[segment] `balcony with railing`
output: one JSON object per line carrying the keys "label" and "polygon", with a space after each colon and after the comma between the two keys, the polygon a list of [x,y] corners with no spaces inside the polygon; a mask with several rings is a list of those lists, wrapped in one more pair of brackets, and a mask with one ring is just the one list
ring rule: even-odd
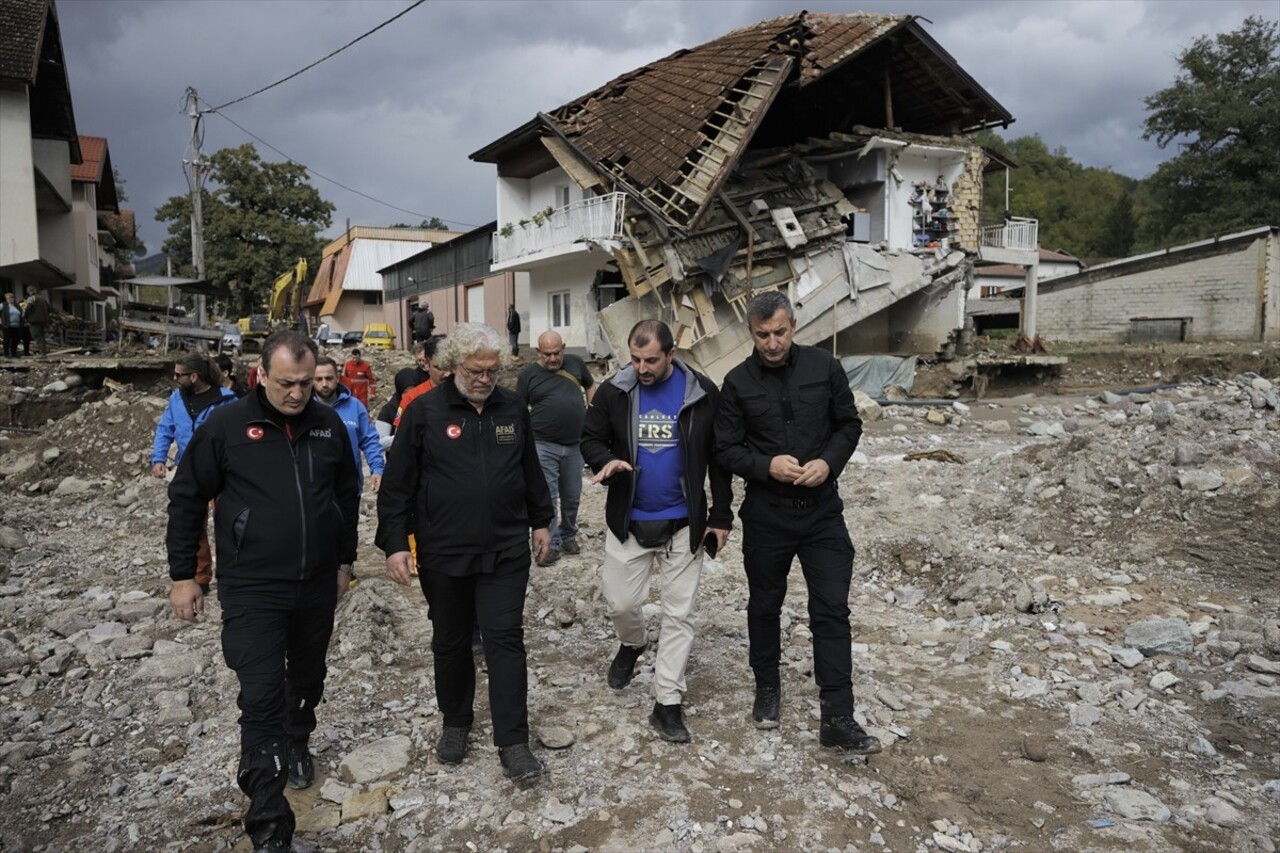
{"label": "balcony with railing", "polygon": [[1034,262],[1038,252],[1038,220],[1024,217],[1008,217],[998,224],[982,227],[980,233],[980,255],[982,259],[1005,263],[1018,263],[1025,264]]}
{"label": "balcony with railing", "polygon": [[544,262],[591,240],[621,239],[626,195],[622,193],[611,193],[586,199],[553,210],[544,217],[536,216],[524,224],[508,223],[500,226],[493,239],[493,271],[520,268]]}

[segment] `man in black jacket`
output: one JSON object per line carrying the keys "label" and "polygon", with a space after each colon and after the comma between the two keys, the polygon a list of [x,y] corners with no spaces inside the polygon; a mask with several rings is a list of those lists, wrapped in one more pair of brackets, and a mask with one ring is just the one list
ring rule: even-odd
{"label": "man in black jacket", "polygon": [[861,435],[861,422],[845,375],[838,362],[824,350],[792,343],[796,324],[793,307],[783,292],[769,291],[754,297],[746,311],[755,351],[725,377],[716,424],[715,452],[719,463],[747,481],[746,496],[738,514],[743,523],[744,567],[749,585],[748,626],[751,666],[757,683],[753,714],[758,728],[778,727],[780,698],[780,615],[792,560],[798,555],[808,588],[815,677],[820,693],[820,744],[864,755],[881,751],[880,743],[854,721],[849,594],[854,553],[836,484]]}
{"label": "man in black jacket", "polygon": [[474,626],[479,623],[489,675],[489,700],[494,739],[504,773],[522,788],[537,782],[546,770],[528,747],[527,666],[523,635],[523,608],[530,570],[530,530],[535,557],[542,558],[550,551],[551,498],[540,467],[527,408],[512,392],[497,385],[503,342],[496,330],[480,324],[456,325],[436,355],[438,364],[454,377],[410,403],[403,411],[378,496],[379,524],[375,543],[385,552],[388,577],[398,584],[409,585],[413,566],[408,535],[415,534],[418,576],[433,627],[432,646],[438,704],[443,714],[443,730],[435,751],[444,764],[458,764],[466,757],[468,736],[474,719],[475,665],[471,649]]}
{"label": "man in black jacket", "polygon": [[195,579],[196,545],[209,501],[216,499],[215,524],[224,659],[239,679],[241,754],[237,781],[251,801],[243,822],[256,851],[290,850],[295,821],[284,793],[285,785],[305,789],[315,780],[308,742],[326,676],[325,657],[332,631],[336,604],[350,584],[356,549],[358,479],[347,430],[335,412],[311,399],[317,350],[313,340],[297,332],[280,332],[264,342],[258,387],[244,398],[217,408],[190,440],[170,487],[167,544],[172,584],[170,602],[178,617],[193,622],[205,611],[202,591]]}
{"label": "man in black jacket", "polygon": [[[647,645],[643,609],[654,570],[662,579],[662,616],[653,687],[655,703],[650,719],[662,738],[672,742],[688,742],[691,736],[683,721],[682,699],[686,686],[684,674],[694,634],[692,619],[703,561],[704,536],[723,549],[731,524],[731,475],[713,461],[713,424],[719,393],[712,382],[675,358],[672,332],[664,322],[646,319],[636,324],[629,334],[630,364],[605,382],[590,403],[583,431],[582,452],[596,475],[593,482],[609,484],[606,505],[607,526],[602,588],[621,645],[607,673],[610,686],[620,690],[631,681],[635,664]],[[713,505],[708,513],[705,487],[709,467]]]}

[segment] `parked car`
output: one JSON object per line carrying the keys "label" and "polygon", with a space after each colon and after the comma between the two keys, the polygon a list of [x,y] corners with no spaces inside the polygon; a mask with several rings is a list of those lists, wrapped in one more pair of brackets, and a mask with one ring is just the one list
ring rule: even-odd
{"label": "parked car", "polygon": [[343,334],[332,329],[325,340],[321,342],[324,347],[341,347],[343,343]]}
{"label": "parked car", "polygon": [[348,348],[360,345],[363,338],[363,332],[359,331],[349,331],[341,334],[341,347]]}
{"label": "parked car", "polygon": [[224,326],[224,332],[220,346],[220,352],[229,352],[236,353],[240,352],[243,346],[243,337],[241,332],[237,326],[233,324],[228,324]]}
{"label": "parked car", "polygon": [[395,336],[390,325],[383,323],[372,323],[366,325],[363,334],[363,344],[366,348],[382,350],[394,350]]}

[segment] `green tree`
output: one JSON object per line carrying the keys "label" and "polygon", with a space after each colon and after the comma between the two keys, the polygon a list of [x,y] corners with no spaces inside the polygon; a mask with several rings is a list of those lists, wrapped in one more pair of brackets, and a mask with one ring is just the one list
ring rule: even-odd
{"label": "green tree", "polygon": [[[231,312],[237,315],[263,310],[274,279],[291,268],[300,256],[316,269],[324,242],[319,234],[330,225],[334,205],[324,199],[308,181],[305,167],[289,162],[264,162],[250,143],[239,147],[219,150],[210,157],[209,184],[202,196],[206,276],[211,282],[228,285],[232,292]],[[162,248],[171,257],[188,259],[177,271],[191,276],[190,196],[173,196],[155,212],[157,220],[168,223],[169,235]]]}
{"label": "green tree", "polygon": [[[125,233],[123,226],[124,221],[122,216],[119,227],[111,227],[114,221],[109,219],[109,227],[115,240],[115,244],[110,250],[118,268],[123,267],[129,263],[132,257],[141,257],[146,255],[147,251],[145,244],[134,229],[133,233]],[[121,177],[118,168],[113,168],[113,177],[116,189],[117,200],[122,209],[129,199],[125,189],[125,180]]]}
{"label": "green tree", "polygon": [[1131,253],[1135,243],[1137,231],[1137,221],[1135,215],[1132,192],[1126,190],[1111,206],[1102,220],[1100,232],[1094,246],[1097,256],[1115,258],[1125,257]]}
{"label": "green tree", "polygon": [[1159,166],[1147,182],[1156,206],[1143,234],[1146,244],[1169,245],[1280,221],[1280,61],[1280,33],[1276,22],[1250,16],[1233,32],[1198,39],[1178,56],[1180,72],[1172,85],[1146,98],[1145,139],[1154,139],[1162,149],[1175,145],[1179,153]]}
{"label": "green tree", "polygon": [[394,228],[412,228],[438,230],[451,230],[445,222],[438,217],[433,216],[428,219],[424,219],[417,226],[401,222],[395,223],[387,227]]}

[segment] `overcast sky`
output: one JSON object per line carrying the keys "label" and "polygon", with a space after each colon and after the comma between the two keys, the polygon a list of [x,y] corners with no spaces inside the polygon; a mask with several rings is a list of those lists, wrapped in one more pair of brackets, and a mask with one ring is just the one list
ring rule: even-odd
{"label": "overcast sky", "polygon": [[[387,225],[436,215],[462,230],[495,219],[495,168],[470,161],[467,155],[534,117],[598,86],[619,74],[755,21],[801,10],[889,12],[924,16],[926,30],[1017,119],[1005,136],[1038,133],[1052,147],[1063,146],[1076,161],[1142,178],[1169,155],[1142,139],[1143,98],[1173,82],[1177,54],[1198,36],[1235,30],[1247,15],[1280,18],[1277,0],[940,0],[785,3],[772,0],[525,2],[518,0],[430,0],[382,30],[286,84],[226,109],[225,116],[313,171],[313,183],[336,207],[331,236],[351,224]],[[406,0],[57,0],[79,133],[106,137],[149,252],[159,251],[166,232],[153,211],[171,195],[187,192],[181,163],[189,154],[190,119],[178,112],[187,86],[194,87],[206,103],[219,106],[295,72],[412,4]],[[254,140],[216,113],[205,117],[206,153]],[[408,212],[396,210],[341,189],[320,174]],[[264,159],[285,159],[257,142]]]}

